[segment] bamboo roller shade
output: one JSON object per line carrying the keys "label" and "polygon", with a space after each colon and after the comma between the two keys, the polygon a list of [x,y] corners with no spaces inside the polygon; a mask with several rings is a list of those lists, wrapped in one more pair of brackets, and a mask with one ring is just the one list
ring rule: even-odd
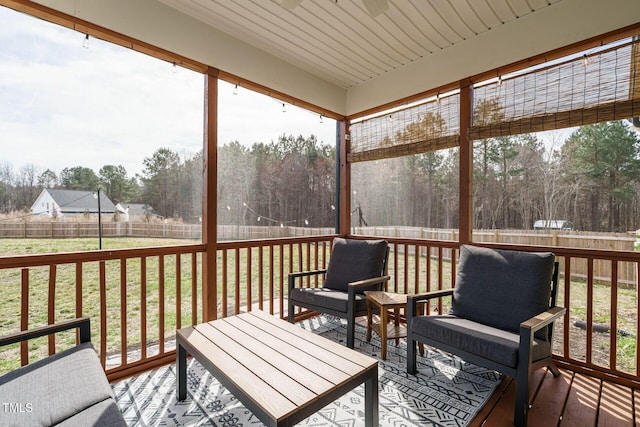
{"label": "bamboo roller shade", "polygon": [[[521,74],[474,86],[472,124],[469,133],[471,139],[481,139],[572,127],[640,116],[640,36],[634,36],[632,40],[621,41],[607,49],[591,54],[577,56]],[[460,101],[458,93],[440,98],[388,114],[352,124],[350,128],[351,145],[347,158],[349,162],[365,161],[418,154],[458,146],[459,142],[459,117]]]}
{"label": "bamboo roller shade", "polygon": [[640,115],[639,49],[637,41],[622,44],[594,54],[582,56],[511,78],[499,80],[474,89],[474,112],[470,136],[473,140],[571,127],[622,119],[627,119]]}
{"label": "bamboo roller shade", "polygon": [[459,126],[460,94],[456,93],[445,97],[438,97],[433,100],[388,114],[354,123],[350,127],[351,145],[347,160],[351,162],[366,161],[410,155],[454,147],[458,145]]}

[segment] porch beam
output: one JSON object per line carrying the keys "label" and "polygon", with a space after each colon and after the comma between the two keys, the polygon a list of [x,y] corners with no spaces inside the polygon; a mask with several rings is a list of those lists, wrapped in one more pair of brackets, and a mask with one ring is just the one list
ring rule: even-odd
{"label": "porch beam", "polygon": [[347,160],[347,154],[350,150],[350,142],[349,121],[345,121],[338,122],[338,150],[339,158],[338,183],[338,203],[336,207],[336,216],[338,220],[337,229],[338,234],[342,235],[346,235],[350,234],[351,216],[351,169],[350,164]]}
{"label": "porch beam", "polygon": [[472,83],[469,79],[460,81],[460,115],[459,150],[460,173],[459,186],[459,216],[459,243],[466,244],[472,242],[473,216],[473,142],[469,137],[469,132],[472,122],[472,110],[473,102]]}
{"label": "porch beam", "polygon": [[203,165],[203,201],[202,236],[205,249],[202,262],[203,286],[202,299],[203,321],[210,321],[217,318],[217,288],[216,271],[217,237],[217,142],[218,90],[218,73],[216,69],[210,68],[205,75],[204,112]]}

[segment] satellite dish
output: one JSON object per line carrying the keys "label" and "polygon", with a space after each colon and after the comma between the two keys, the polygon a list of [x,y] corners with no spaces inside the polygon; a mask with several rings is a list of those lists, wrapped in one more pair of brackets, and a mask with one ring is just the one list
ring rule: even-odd
{"label": "satellite dish", "polygon": [[[388,8],[388,0],[362,0],[363,4],[367,10],[370,16],[374,18],[385,12]],[[295,8],[300,4],[302,0],[282,0],[280,4],[282,7],[291,10]]]}

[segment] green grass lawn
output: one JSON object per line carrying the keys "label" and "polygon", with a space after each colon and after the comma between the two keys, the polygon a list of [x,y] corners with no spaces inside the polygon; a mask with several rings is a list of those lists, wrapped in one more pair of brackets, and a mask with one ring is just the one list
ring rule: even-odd
{"label": "green grass lawn", "polygon": [[[141,259],[135,258],[126,261],[126,316],[121,316],[121,264],[119,260],[106,262],[107,353],[118,353],[121,347],[121,324],[125,322],[128,339],[127,344],[131,349],[141,346]],[[96,239],[0,239],[0,255],[78,252],[97,249]],[[20,330],[21,269],[0,269],[0,333],[6,334]],[[96,348],[100,348],[100,289],[99,262],[82,264],[82,314],[92,318],[92,342]],[[29,328],[46,324],[48,319],[49,283],[50,267],[31,267],[29,271]],[[55,286],[55,321],[76,317],[76,264],[61,264],[56,267]],[[146,261],[147,342],[157,342],[161,334],[159,317],[160,271],[159,257],[148,257]],[[176,299],[176,255],[164,256],[164,302],[165,312],[164,337],[174,336],[177,323]],[[103,240],[103,249],[115,249],[190,244],[190,241],[171,239],[112,238]],[[181,260],[181,315],[184,324],[191,324],[191,256],[182,255]],[[17,345],[0,352],[0,372],[15,368],[18,362]],[[30,359],[37,359],[46,353],[46,338],[29,341]],[[74,345],[75,334],[63,333],[56,338],[60,349]],[[198,274],[201,274],[201,256],[197,256]],[[200,277],[198,277],[198,292],[196,299],[200,296]],[[202,307],[198,298],[198,311]]]}

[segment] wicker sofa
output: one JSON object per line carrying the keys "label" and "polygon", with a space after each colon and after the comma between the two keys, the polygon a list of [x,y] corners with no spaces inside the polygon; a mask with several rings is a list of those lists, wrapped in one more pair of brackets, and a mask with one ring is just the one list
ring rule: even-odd
{"label": "wicker sofa", "polygon": [[0,347],[70,329],[80,329],[80,343],[72,348],[29,364],[0,376],[0,424],[11,426],[121,426],[127,425],[116,403],[102,366],[90,341],[90,319],[84,317],[13,334],[0,338]]}

